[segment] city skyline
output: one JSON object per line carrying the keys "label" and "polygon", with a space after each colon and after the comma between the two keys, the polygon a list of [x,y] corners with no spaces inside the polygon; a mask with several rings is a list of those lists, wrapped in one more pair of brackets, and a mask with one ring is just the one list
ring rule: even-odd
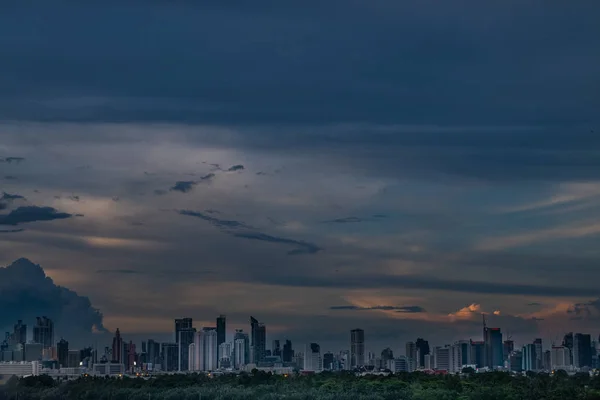
{"label": "city skyline", "polygon": [[[257,318],[258,352],[247,357],[262,359],[274,339],[309,345],[316,343],[321,351],[347,347],[350,330],[364,329],[366,347],[402,354],[406,342],[427,339],[431,346],[473,338],[483,342],[482,316],[516,343],[533,345],[526,351],[540,361],[533,339],[561,342],[565,330],[590,333],[595,339],[600,321],[600,250],[600,88],[599,71],[600,3],[593,1],[539,3],[518,1],[449,3],[407,0],[219,2],[159,1],[57,2],[36,0],[9,2],[0,13],[0,189],[0,330],[10,330],[19,319],[31,328],[44,314],[54,322],[54,343],[63,337],[75,348],[111,342],[117,327],[123,332],[124,346],[152,338],[160,343],[175,343],[174,318],[193,317],[196,330],[182,330],[182,342],[191,343],[201,327],[217,327],[217,345],[223,344],[223,325],[230,336],[239,328],[248,333],[249,316]],[[498,337],[488,331],[494,347],[476,349],[499,360]],[[176,361],[184,368],[191,353],[179,350]]]}

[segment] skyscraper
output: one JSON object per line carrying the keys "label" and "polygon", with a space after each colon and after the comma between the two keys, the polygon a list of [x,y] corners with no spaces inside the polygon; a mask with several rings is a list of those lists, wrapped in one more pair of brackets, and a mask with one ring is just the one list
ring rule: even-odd
{"label": "skyscraper", "polygon": [[213,371],[218,369],[218,334],[216,330],[212,329],[204,330],[204,371]]}
{"label": "skyscraper", "polygon": [[216,322],[217,338],[217,343],[220,348],[220,345],[226,342],[226,317],[225,315],[221,315],[217,318]]}
{"label": "skyscraper", "polygon": [[574,333],[570,332],[566,334],[565,334],[562,345],[567,348],[570,352],[569,365],[573,365],[574,364],[573,353],[573,343],[574,339],[573,334]]}
{"label": "skyscraper", "polygon": [[484,327],[485,365],[490,368],[502,367],[504,363],[503,356],[503,346],[501,328],[490,328]]}
{"label": "skyscraper", "polygon": [[18,321],[14,326],[13,335],[12,333],[11,340],[10,339],[12,345],[21,344],[25,344],[27,341],[27,325],[23,324],[22,320],[18,320]]}
{"label": "skyscraper", "polygon": [[123,344],[123,340],[121,337],[119,329],[117,328],[115,335],[113,339],[112,348],[112,362],[120,363],[124,363]]}
{"label": "skyscraper", "polygon": [[58,358],[59,366],[63,368],[66,368],[68,364],[69,343],[65,340],[61,338],[61,339],[57,344],[57,354]]}
{"label": "skyscraper", "polygon": [[282,356],[281,352],[280,341],[278,340],[273,340],[272,349],[272,355],[277,357],[281,357]]}
{"label": "skyscraper", "polygon": [[264,324],[258,322],[258,320],[251,316],[250,318],[251,328],[250,349],[251,347],[251,361],[256,364],[257,364],[263,361],[266,354],[266,328]]}
{"label": "skyscraper", "polygon": [[294,357],[294,351],[292,347],[292,343],[290,340],[286,340],[282,351],[282,361],[285,362],[292,362],[292,361]]}
{"label": "skyscraper", "polygon": [[323,367],[323,362],[321,356],[320,350],[320,346],[316,343],[310,343],[310,345],[305,346],[304,363],[304,371],[313,371],[317,372],[322,371]]}
{"label": "skyscraper", "polygon": [[179,345],[176,343],[162,343],[161,348],[162,371],[176,371],[178,367]]}
{"label": "skyscraper", "polygon": [[417,350],[416,343],[411,341],[410,341],[405,344],[405,355],[409,363],[412,363],[413,367],[416,367],[418,363],[417,356]]}
{"label": "skyscraper", "polygon": [[179,332],[184,329],[191,329],[193,326],[193,322],[192,318],[183,318],[179,319],[175,319],[175,342],[179,344]]}
{"label": "skyscraper", "polygon": [[247,353],[246,348],[247,341],[243,338],[239,337],[234,340],[234,368],[239,369],[247,364],[246,353]]}
{"label": "skyscraper", "polygon": [[425,356],[430,354],[430,349],[428,341],[421,338],[417,338],[415,345],[417,350],[418,356],[418,360],[417,367],[424,367],[425,365]]}
{"label": "skyscraper", "polygon": [[154,340],[150,339],[147,343],[147,362],[152,364],[152,367],[155,368],[161,363],[160,358],[160,343],[155,342]]}
{"label": "skyscraper", "polygon": [[350,349],[351,367],[353,368],[365,365],[365,343],[364,330],[360,329],[355,329],[351,331],[351,351]]}
{"label": "skyscraper", "polygon": [[577,368],[588,367],[592,367],[592,356],[591,339],[591,335],[587,334],[576,333],[573,337],[573,365]]}
{"label": "skyscraper", "polygon": [[[234,336],[234,360],[239,360],[243,363],[240,365],[245,365],[250,363],[250,340],[248,334],[242,330],[236,329]],[[238,340],[242,340],[244,342],[244,346],[240,347],[236,344]],[[243,349],[244,353],[243,355],[238,353],[239,349]],[[236,364],[236,367],[239,368],[239,365]]]}
{"label": "skyscraper", "polygon": [[522,370],[527,371],[536,371],[536,346],[533,344],[528,344],[523,347],[522,352]]}
{"label": "skyscraper", "polygon": [[543,353],[542,339],[540,338],[536,338],[533,343],[535,347],[536,353],[536,360],[535,369],[538,370],[542,370],[544,367],[543,359],[544,351]]}
{"label": "skyscraper", "polygon": [[36,317],[36,324],[33,329],[33,337],[34,342],[42,344],[44,349],[48,348],[53,347],[54,343],[54,330],[53,321],[44,315],[43,317]]}

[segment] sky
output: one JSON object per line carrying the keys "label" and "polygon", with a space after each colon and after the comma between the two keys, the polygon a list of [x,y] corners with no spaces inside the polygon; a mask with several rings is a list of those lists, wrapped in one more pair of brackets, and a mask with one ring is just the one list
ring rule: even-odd
{"label": "sky", "polygon": [[439,346],[460,339],[481,339],[481,314],[521,345],[538,337],[558,343],[566,331],[584,331],[598,338],[600,317],[600,46],[600,3],[593,1],[543,3],[531,1],[471,2],[364,0],[163,1],[153,0],[20,2],[0,1],[0,266],[0,327],[6,330],[18,319],[45,313],[57,320],[57,333],[77,343],[106,342],[118,327],[126,338],[172,340],[173,318],[194,317],[196,327],[213,326],[218,314],[227,314],[229,327],[249,329],[250,314],[266,324],[268,340],[289,338],[295,343],[319,342],[324,350],[348,349],[351,329],[364,328],[368,351],[379,352],[387,346],[402,354],[405,342],[422,336]]}

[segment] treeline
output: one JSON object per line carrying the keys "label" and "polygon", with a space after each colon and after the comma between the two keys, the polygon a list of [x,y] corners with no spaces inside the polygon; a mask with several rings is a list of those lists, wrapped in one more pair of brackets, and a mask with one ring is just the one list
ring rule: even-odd
{"label": "treeline", "polygon": [[572,376],[562,373],[551,376],[547,374],[530,374],[516,377],[499,372],[462,376],[448,375],[430,375],[419,373],[359,377],[345,373],[325,373],[309,376],[280,376],[258,371],[249,374],[208,377],[204,375],[166,375],[146,380],[139,378],[105,378],[89,377],[67,382],[57,382],[46,376],[12,379],[0,389],[0,400],[60,400],[67,399],[90,400],[259,400],[287,399],[292,400],[491,400],[600,400],[600,378],[582,374]]}

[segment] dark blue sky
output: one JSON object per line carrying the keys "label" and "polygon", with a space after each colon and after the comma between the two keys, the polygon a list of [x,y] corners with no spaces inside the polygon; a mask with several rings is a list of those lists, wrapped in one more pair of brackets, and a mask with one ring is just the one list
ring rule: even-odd
{"label": "dark blue sky", "polygon": [[[143,335],[169,333],[173,317],[187,315],[206,322],[225,311],[234,324],[245,325],[250,312],[266,322],[274,336],[342,344],[350,328],[364,326],[374,343],[398,345],[430,331],[433,342],[479,336],[480,311],[496,315],[491,320],[526,341],[537,334],[552,340],[568,324],[590,331],[597,321],[600,214],[600,5],[594,1],[561,2],[391,1],[110,1],[1,1],[0,6],[0,187],[0,266],[24,256],[41,265],[55,283],[75,290],[103,312],[105,327]],[[88,318],[83,332],[96,314],[81,309]],[[14,323],[6,314],[0,326]]]}

